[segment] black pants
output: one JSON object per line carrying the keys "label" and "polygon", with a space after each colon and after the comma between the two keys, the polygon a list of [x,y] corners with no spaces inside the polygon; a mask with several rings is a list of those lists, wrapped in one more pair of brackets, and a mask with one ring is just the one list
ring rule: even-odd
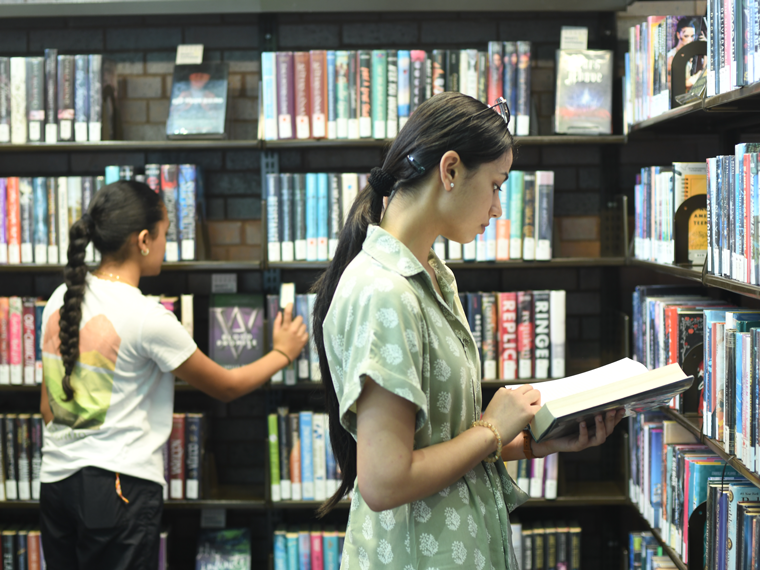
{"label": "black pants", "polygon": [[162,486],[157,483],[120,474],[122,496],[129,500],[128,504],[116,493],[116,473],[93,467],[86,467],[62,481],[42,484],[40,500],[42,544],[48,570],[157,570],[158,562],[160,523],[163,504]]}

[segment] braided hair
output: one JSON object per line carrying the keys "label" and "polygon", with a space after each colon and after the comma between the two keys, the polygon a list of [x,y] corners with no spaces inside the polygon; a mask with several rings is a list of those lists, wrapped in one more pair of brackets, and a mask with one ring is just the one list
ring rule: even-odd
{"label": "braided hair", "polygon": [[145,184],[132,181],[118,181],[105,186],[95,194],[85,214],[73,224],[69,231],[68,261],[64,271],[64,282],[67,287],[60,312],[60,350],[64,367],[63,389],[66,401],[70,401],[75,395],[71,383],[71,377],[80,355],[79,346],[79,334],[82,315],[81,306],[85,294],[87,269],[85,262],[86,249],[91,242],[103,257],[118,262],[127,258],[129,254],[126,244],[131,235],[146,229],[151,235],[155,235],[157,223],[163,219],[164,209],[160,196]]}

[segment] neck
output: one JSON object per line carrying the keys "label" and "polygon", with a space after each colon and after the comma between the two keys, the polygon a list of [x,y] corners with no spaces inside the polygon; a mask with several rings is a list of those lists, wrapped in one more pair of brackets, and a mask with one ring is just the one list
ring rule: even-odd
{"label": "neck", "polygon": [[441,233],[440,228],[437,223],[436,209],[433,200],[434,193],[422,189],[411,199],[406,200],[398,198],[391,200],[379,226],[405,244],[424,267],[428,266],[428,256],[435,240]]}
{"label": "neck", "polygon": [[118,263],[104,258],[99,267],[92,273],[100,279],[123,283],[134,287],[138,287],[141,275],[139,265],[129,260]]}

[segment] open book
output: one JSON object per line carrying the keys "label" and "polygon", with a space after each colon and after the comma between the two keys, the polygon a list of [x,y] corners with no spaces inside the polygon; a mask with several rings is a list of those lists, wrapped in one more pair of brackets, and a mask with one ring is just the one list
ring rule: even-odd
{"label": "open book", "polygon": [[595,416],[613,410],[624,408],[626,416],[666,405],[676,395],[688,389],[693,381],[693,376],[687,376],[676,363],[650,371],[641,363],[626,358],[582,374],[558,380],[538,383],[533,386],[541,392],[542,406],[529,425],[532,436],[538,442],[557,438],[578,432],[578,423],[587,422],[590,437],[594,432]]}

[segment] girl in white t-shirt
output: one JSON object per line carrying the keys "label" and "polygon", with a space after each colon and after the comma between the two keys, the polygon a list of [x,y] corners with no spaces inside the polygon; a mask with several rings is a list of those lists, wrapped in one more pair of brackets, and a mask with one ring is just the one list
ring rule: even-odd
{"label": "girl in white t-shirt", "polygon": [[[203,354],[176,317],[160,304],[145,297],[137,287],[141,276],[159,275],[164,257],[169,220],[160,196],[143,183],[122,181],[107,185],[96,194],[82,218],[73,224],[69,232],[68,263],[64,271],[65,283],[53,293],[42,316],[44,381],[40,405],[45,423],[41,481],[41,528],[47,566],[50,570],[95,569],[157,569],[160,519],[163,503],[164,472],[162,450],[171,432],[175,376],[225,403],[254,390],[297,357],[307,340],[306,328],[300,317],[293,319],[290,305],[274,322],[274,349],[256,362],[228,371]],[[85,254],[90,242],[102,254],[102,263],[90,274],[84,264]]]}

